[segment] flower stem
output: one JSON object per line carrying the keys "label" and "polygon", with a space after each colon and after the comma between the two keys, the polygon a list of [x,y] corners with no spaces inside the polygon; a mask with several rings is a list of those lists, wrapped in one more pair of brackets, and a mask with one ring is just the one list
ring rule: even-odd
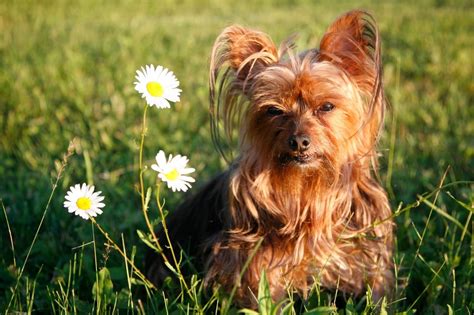
{"label": "flower stem", "polygon": [[[152,236],[152,240],[165,263],[170,266],[173,266],[165,254],[161,245],[160,244],[149,218],[148,213],[148,205],[146,199],[144,180],[143,176],[145,169],[144,170],[143,160],[144,142],[147,130],[146,117],[148,105],[145,105],[143,114],[141,138],[139,152],[139,179],[142,210],[147,227]],[[159,200],[159,194],[160,190],[159,184],[157,184],[157,202],[161,217],[164,231],[169,245],[176,271],[181,284],[183,285],[191,299],[194,301],[194,297],[191,292],[182,274],[179,263],[176,258],[168,233],[162,206]]]}
{"label": "flower stem", "polygon": [[94,218],[91,218],[91,221],[97,228],[101,233],[112,245],[114,249],[118,251],[121,256],[129,263],[135,273],[147,286],[151,288],[155,288],[155,287],[143,274],[135,265],[133,261],[127,257],[125,253],[122,250],[112,239],[104,229],[96,222]]}
{"label": "flower stem", "polygon": [[[148,216],[148,206],[146,200],[144,180],[143,175],[145,171],[143,163],[144,142],[147,130],[146,121],[146,117],[147,113],[148,105],[145,105],[143,114],[142,127],[141,138],[139,150],[139,176],[140,190],[142,209],[145,220],[147,227],[150,232],[152,236],[153,241],[157,248],[160,253],[164,251],[160,245]],[[163,257],[167,263],[168,262],[166,258],[167,257]]]}
{"label": "flower stem", "polygon": [[[156,200],[159,211],[162,224],[164,233],[173,259],[174,265],[180,281],[186,290],[191,299],[194,301],[194,297],[189,289],[181,271],[180,264],[177,259],[170,239],[163,209],[164,205],[160,201],[160,185],[158,181],[156,184]],[[163,252],[164,259],[166,258]]]}
{"label": "flower stem", "polygon": [[145,211],[147,211],[145,200],[145,192],[143,174],[144,173],[143,158],[144,142],[147,130],[146,125],[146,117],[148,105],[145,105],[143,114],[142,127],[140,146],[139,153],[139,172],[140,190],[142,209]]}
{"label": "flower stem", "polygon": [[99,286],[98,271],[97,255],[96,246],[97,246],[95,236],[94,230],[94,226],[95,220],[91,220],[92,235],[93,241],[94,264],[95,268],[96,286],[95,294],[96,308],[96,314],[99,314],[101,304],[99,299],[100,297],[98,293],[99,292],[98,287]]}

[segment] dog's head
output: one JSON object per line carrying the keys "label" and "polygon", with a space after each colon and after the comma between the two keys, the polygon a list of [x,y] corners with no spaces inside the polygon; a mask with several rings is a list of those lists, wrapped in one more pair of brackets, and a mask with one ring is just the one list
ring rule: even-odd
{"label": "dog's head", "polygon": [[[356,161],[372,153],[383,118],[384,110],[384,99],[381,79],[380,40],[374,20],[369,14],[361,11],[352,11],[336,20],[325,33],[318,48],[297,54],[289,41],[282,43],[278,50],[267,34],[238,26],[232,26],[225,29],[216,40],[211,57],[210,83],[211,111],[216,119],[222,120],[224,128],[228,133],[232,133],[232,125],[236,120],[240,125],[241,158],[249,160],[252,165],[282,170],[297,169],[330,169],[337,172],[342,165]],[[215,124],[214,132],[219,131]]]}

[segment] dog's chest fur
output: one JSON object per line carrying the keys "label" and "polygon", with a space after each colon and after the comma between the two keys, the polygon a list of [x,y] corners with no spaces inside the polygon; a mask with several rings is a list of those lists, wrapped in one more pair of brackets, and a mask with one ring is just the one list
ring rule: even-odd
{"label": "dog's chest fur", "polygon": [[[208,285],[219,284],[229,291],[237,283],[241,272],[248,260],[252,259],[240,282],[238,292],[239,299],[244,305],[253,306],[252,296],[256,295],[261,274],[265,270],[274,299],[279,299],[285,296],[289,287],[295,289],[304,297],[315,283],[324,288],[359,294],[364,292],[366,284],[370,283],[376,293],[380,295],[391,276],[390,248],[386,246],[391,243],[391,223],[382,224],[367,234],[364,230],[364,224],[380,219],[390,211],[387,203],[378,201],[384,194],[382,189],[368,177],[360,186],[351,182],[337,191],[332,186],[330,193],[326,184],[305,179],[291,185],[278,188],[270,183],[263,183],[264,179],[245,183],[241,176],[234,173],[227,182],[233,191],[227,192],[231,202],[222,209],[221,218],[225,218],[225,230],[210,238],[210,250],[207,258],[207,273],[206,280]],[[248,211],[248,207],[255,207],[254,211]],[[380,207],[380,211],[375,211],[374,207]],[[242,219],[242,213],[248,214]],[[364,187],[370,192],[363,192]]]}

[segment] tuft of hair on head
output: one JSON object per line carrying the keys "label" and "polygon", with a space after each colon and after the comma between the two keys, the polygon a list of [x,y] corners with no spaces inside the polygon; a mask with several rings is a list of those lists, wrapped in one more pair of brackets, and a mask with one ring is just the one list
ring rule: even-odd
{"label": "tuft of hair on head", "polygon": [[279,53],[273,42],[267,34],[237,25],[233,25],[226,28],[217,38],[212,49],[210,64],[209,84],[211,127],[212,139],[218,150],[227,162],[231,162],[222,143],[222,138],[231,139],[234,127],[239,125],[242,112],[246,110],[245,104],[248,100],[248,91],[255,77],[266,67],[277,62],[279,58]]}

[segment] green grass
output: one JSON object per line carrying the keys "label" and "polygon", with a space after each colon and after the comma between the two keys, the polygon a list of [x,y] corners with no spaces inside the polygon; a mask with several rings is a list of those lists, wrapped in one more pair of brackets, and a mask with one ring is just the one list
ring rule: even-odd
{"label": "green grass", "polygon": [[[226,166],[212,146],[208,124],[208,99],[207,88],[208,60],[213,41],[223,28],[234,22],[267,31],[277,43],[296,32],[300,49],[315,47],[330,22],[348,9],[363,8],[370,10],[378,21],[383,40],[384,79],[391,106],[381,144],[381,181],[387,189],[394,209],[398,209],[396,255],[398,286],[397,299],[389,305],[389,312],[445,313],[470,314],[474,308],[474,227],[472,218],[474,198],[474,69],[473,53],[474,7],[469,1],[344,2],[332,1],[200,1],[196,0],[166,1],[24,1],[0,2],[0,197],[5,208],[0,215],[0,310],[6,309],[18,278],[18,288],[8,311],[100,313],[192,312],[205,306],[202,292],[196,288],[201,305],[179,295],[179,288],[148,292],[132,278],[123,260],[96,229],[94,243],[90,224],[68,214],[62,206],[64,195],[71,184],[87,181],[94,184],[105,194],[107,207],[97,221],[121,247],[124,238],[126,251],[141,266],[145,248],[135,230],[145,230],[138,191],[138,153],[144,102],[133,88],[135,70],[146,63],[161,64],[175,71],[183,90],[182,101],[166,111],[149,110],[147,136],[144,151],[145,161],[151,161],[158,150],[188,155],[197,171],[197,186]],[[294,306],[295,313],[317,308],[312,314],[335,312],[328,297],[315,291],[308,300]],[[68,144],[75,137],[77,144],[52,196],[52,189]],[[20,272],[43,214],[45,219],[21,277]],[[183,196],[164,192],[167,209],[171,211]],[[220,312],[224,298],[216,294],[206,313]],[[346,310],[364,311],[364,301],[355,301]],[[153,173],[145,172],[146,185],[153,185]],[[264,301],[260,313],[273,307]],[[44,212],[51,195],[51,204]]]}

